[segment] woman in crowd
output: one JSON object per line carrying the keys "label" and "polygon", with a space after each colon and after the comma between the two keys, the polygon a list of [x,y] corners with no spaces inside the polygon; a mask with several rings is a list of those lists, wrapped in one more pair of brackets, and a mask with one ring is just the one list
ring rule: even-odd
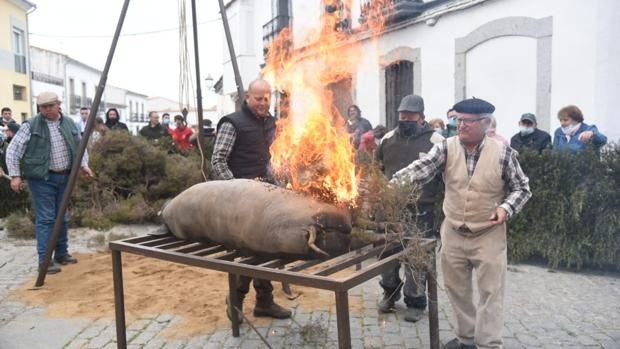
{"label": "woman in crowd", "polygon": [[567,151],[575,153],[585,150],[588,143],[592,143],[597,151],[607,142],[607,137],[598,131],[596,125],[588,125],[583,122],[584,118],[582,112],[577,106],[570,105],[563,108],[558,112],[558,116],[561,126],[554,132],[553,148],[562,151]]}
{"label": "woman in crowd", "polygon": [[447,131],[444,124],[443,120],[439,118],[435,118],[435,119],[430,120],[429,124],[438,134],[446,138],[447,138]]}

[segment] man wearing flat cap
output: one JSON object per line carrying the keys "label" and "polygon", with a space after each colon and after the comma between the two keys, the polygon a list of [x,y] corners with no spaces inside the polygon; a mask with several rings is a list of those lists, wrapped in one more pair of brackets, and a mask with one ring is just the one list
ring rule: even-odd
{"label": "man wearing flat cap", "polygon": [[[517,153],[510,147],[486,137],[485,133],[490,124],[490,118],[495,109],[493,105],[481,99],[471,98],[457,103],[453,108],[457,114],[458,135],[447,139],[435,145],[427,154],[395,174],[391,182],[414,181],[423,184],[433,179],[437,173],[442,173],[445,184],[445,196],[443,207],[445,218],[441,227],[441,264],[445,287],[456,317],[456,337],[443,346],[448,349],[491,348],[502,348],[503,308],[507,259],[506,244],[506,220],[520,211],[531,196],[528,181],[522,170],[516,157]],[[475,268],[480,301],[477,309],[473,302],[472,272]]]}
{"label": "man wearing flat cap", "polygon": [[513,149],[519,151],[523,148],[529,148],[541,152],[543,149],[551,147],[551,137],[548,133],[537,128],[537,123],[535,115],[530,113],[526,113],[521,116],[519,123],[519,133],[515,134],[511,139],[510,144]]}
{"label": "man wearing flat cap", "polygon": [[[398,171],[428,152],[435,144],[444,140],[424,119],[424,101],[422,97],[417,95],[407,95],[402,99],[398,109],[399,115],[398,126],[383,137],[375,153],[375,159],[386,177],[390,179]],[[405,279],[403,284],[399,275],[400,265],[381,274],[380,284],[384,291],[384,295],[378,306],[379,311],[384,313],[393,312],[395,303],[401,296],[401,287],[404,295],[404,301],[407,307],[403,317],[406,322],[417,322],[422,318],[427,302],[425,291],[426,278],[424,272],[405,265]],[[416,227],[421,236],[427,238],[434,235],[433,231],[435,219],[434,210],[440,194],[440,181],[438,177],[423,186],[421,194],[417,202],[409,208],[412,214],[416,219]],[[400,251],[401,248],[381,253],[381,259]]]}
{"label": "man wearing flat cap", "polygon": [[[56,94],[52,92],[43,92],[36,98],[40,113],[24,123],[14,137],[7,150],[6,162],[11,180],[10,186],[13,191],[18,192],[23,189],[23,178],[28,181],[35,213],[35,227],[39,267],[44,263],[48,240],[51,234],[59,207],[66,188],[73,160],[76,154],[80,140],[80,133],[74,122],[60,113],[61,102]],[[56,264],[77,264],[77,260],[68,253],[68,242],[67,231],[69,220],[69,214],[65,213],[63,226],[55,248],[53,261],[49,266],[47,272],[52,274],[60,272],[60,267]],[[88,157],[86,152],[81,163],[81,169],[88,176],[92,178],[93,174],[88,165]]]}

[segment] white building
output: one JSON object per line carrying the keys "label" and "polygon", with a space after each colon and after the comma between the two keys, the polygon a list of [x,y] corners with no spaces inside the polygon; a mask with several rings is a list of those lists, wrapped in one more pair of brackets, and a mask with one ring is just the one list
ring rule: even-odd
{"label": "white building", "polygon": [[[398,1],[390,16],[391,20],[376,44],[360,28],[361,5],[374,0],[353,0],[350,17],[353,35],[362,46],[365,54],[361,56],[355,73],[344,86],[351,85],[343,100],[358,104],[372,124],[394,125],[397,117],[396,108],[401,97],[410,93],[420,94],[425,98],[427,118],[445,117],[446,111],[457,101],[474,96],[488,100],[495,105],[499,133],[508,138],[517,132],[517,123],[522,113],[531,112],[536,114],[540,128],[552,132],[559,126],[557,111],[564,106],[574,104],[581,108],[587,124],[595,124],[612,140],[618,140],[620,136],[612,110],[614,98],[620,94],[620,2],[613,0],[582,1],[576,0],[472,0]],[[294,1],[282,0],[232,0],[226,5],[244,85],[257,76],[263,63],[263,41],[268,42],[282,25],[292,25],[294,49],[307,45],[303,34],[318,24],[326,8],[321,0]],[[232,97],[236,88],[227,48],[224,59],[223,93]]]}
{"label": "white building", "polygon": [[[87,65],[61,53],[31,46],[30,50],[32,66],[32,98],[33,110],[37,111],[36,98],[41,91],[54,91],[62,98],[62,113],[69,116],[77,121],[79,117],[79,111],[81,107],[91,107],[102,72],[97,69]],[[131,132],[136,134],[140,127],[144,126],[149,121],[145,113],[146,95],[107,84],[99,106],[98,115],[104,117],[105,111],[109,108],[116,108],[119,113],[120,120],[126,123]]]}
{"label": "white building", "polygon": [[31,70],[32,106],[32,110],[36,113],[37,109],[36,98],[41,92],[50,91],[54,92],[62,99],[62,111],[69,110],[67,95],[65,89],[65,77],[66,55],[32,46],[30,48]]}
{"label": "white building", "polygon": [[[174,116],[182,113],[183,107],[188,109],[187,120],[188,125],[193,126],[198,126],[198,117],[197,108],[192,106],[188,107],[176,101],[162,97],[149,97],[146,105],[148,112],[155,111],[159,113],[160,117],[165,113],[170,114],[171,125],[174,129]],[[210,120],[215,125],[219,120],[220,116],[218,112],[218,108],[215,106],[211,106],[207,107],[203,107],[203,120]]]}

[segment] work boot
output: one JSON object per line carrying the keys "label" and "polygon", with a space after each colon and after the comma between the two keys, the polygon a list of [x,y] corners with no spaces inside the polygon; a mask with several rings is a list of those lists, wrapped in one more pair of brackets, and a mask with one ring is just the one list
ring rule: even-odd
{"label": "work boot", "polygon": [[[55,274],[61,272],[61,268],[53,261],[51,261],[49,265],[47,270],[47,274]],[[38,268],[39,273],[42,269],[42,264],[40,264]]]}
{"label": "work boot", "polygon": [[75,264],[78,262],[76,258],[75,258],[69,254],[66,254],[66,255],[59,257],[54,257],[54,260],[59,263],[63,265],[71,264]]}
{"label": "work boot", "polygon": [[379,301],[378,306],[378,310],[382,313],[389,313],[394,311],[394,307],[396,300],[397,302],[400,298],[400,292],[390,292],[384,291],[383,297],[381,301]]}
{"label": "work boot", "polygon": [[[225,300],[227,306],[226,310],[227,316],[231,322],[232,320],[232,315],[233,311],[237,316],[239,324],[243,323],[243,316],[230,305],[230,299],[227,295]],[[238,306],[239,310],[242,311],[243,309],[243,299],[241,299]]]}
{"label": "work boot", "polygon": [[254,317],[270,317],[278,319],[285,319],[291,317],[291,311],[282,307],[276,303],[272,300],[271,302],[258,302],[258,300],[254,310]]}
{"label": "work boot", "polygon": [[404,319],[408,322],[416,322],[422,319],[424,314],[424,308],[407,307],[405,311]]}
{"label": "work boot", "polygon": [[454,338],[443,346],[443,349],[476,349],[478,348],[474,345],[468,345],[460,343],[458,339]]}

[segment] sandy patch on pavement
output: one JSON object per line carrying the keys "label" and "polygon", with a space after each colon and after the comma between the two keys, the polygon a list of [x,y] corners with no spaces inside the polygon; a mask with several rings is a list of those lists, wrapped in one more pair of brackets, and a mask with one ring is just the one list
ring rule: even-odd
{"label": "sandy patch on pavement", "polygon": [[[125,253],[123,257],[123,270],[127,323],[130,324],[132,320],[147,315],[169,314],[181,316],[183,320],[165,332],[166,337],[184,337],[209,333],[231,327],[226,315],[224,299],[228,291],[228,279],[227,274],[219,272],[167,262]],[[97,318],[114,316],[114,300],[111,258],[110,253],[96,253],[94,254],[74,254],[80,263],[73,265],[63,266],[61,273],[47,276],[44,287],[39,290],[32,290],[35,279],[29,281],[13,292],[13,297],[28,304],[46,306],[50,317],[78,317]],[[281,290],[280,283],[274,283],[274,294],[277,302],[285,307],[292,307],[296,305],[308,311],[319,309],[335,312],[335,300],[332,292],[292,285],[293,293],[301,293],[300,297],[292,301],[287,299]],[[256,325],[266,324],[269,320],[264,318],[254,319],[252,311],[256,300],[252,288],[244,303],[244,314]],[[349,297],[350,312],[359,312],[362,306],[361,297]],[[345,269],[337,275],[352,272]]]}

